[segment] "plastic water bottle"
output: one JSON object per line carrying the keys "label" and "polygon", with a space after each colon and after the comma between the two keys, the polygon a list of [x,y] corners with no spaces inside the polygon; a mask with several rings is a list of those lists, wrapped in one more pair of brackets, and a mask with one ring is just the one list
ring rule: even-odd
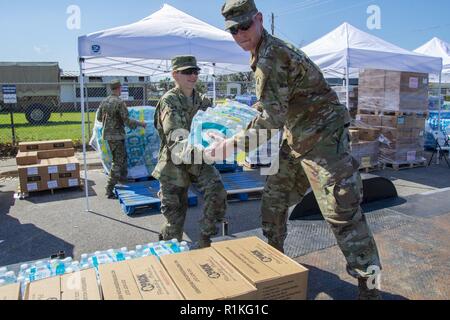
{"label": "plastic water bottle", "polygon": [[0,286],[2,286],[12,284],[17,282],[17,279],[14,272],[12,271],[8,271],[1,274],[0,275]]}
{"label": "plastic water bottle", "polygon": [[32,266],[27,270],[27,276],[31,282],[46,279],[52,276],[52,271],[48,262],[46,261],[38,261]]}
{"label": "plastic water bottle", "polygon": [[97,269],[99,265],[113,263],[114,261],[113,257],[112,257],[108,254],[112,249],[107,250],[109,251],[104,252],[98,251],[93,254],[88,260],[89,260],[89,264],[93,267]]}
{"label": "plastic water bottle", "polygon": [[170,249],[167,248],[166,243],[165,241],[162,241],[160,242],[154,246],[153,245],[153,250],[156,256],[159,257],[160,257],[171,254],[171,253]]}
{"label": "plastic water bottle", "polygon": [[72,270],[72,272],[77,272],[82,270],[80,263],[81,262],[75,261],[73,261],[70,265],[70,266],[66,268],[66,273],[71,273],[68,271]]}
{"label": "plastic water bottle", "polygon": [[135,256],[136,258],[143,257],[144,251],[145,249],[143,245],[137,245],[136,248],[135,252]]}
{"label": "plastic water bottle", "polygon": [[108,250],[108,254],[113,257],[114,262],[117,262],[129,260],[131,259],[131,256],[134,256],[136,252],[132,251],[132,255],[131,255],[126,247],[125,247],[118,250],[111,250],[113,249]]}
{"label": "plastic water bottle", "polygon": [[182,241],[180,244],[180,252],[186,252],[190,251],[190,249],[188,243],[186,241]]}

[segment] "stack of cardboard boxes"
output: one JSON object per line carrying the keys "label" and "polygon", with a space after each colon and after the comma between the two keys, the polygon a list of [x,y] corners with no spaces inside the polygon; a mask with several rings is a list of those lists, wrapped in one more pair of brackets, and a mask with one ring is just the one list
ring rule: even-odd
{"label": "stack of cardboard boxes", "polygon": [[353,157],[360,163],[360,169],[365,169],[368,173],[368,171],[375,170],[380,168],[379,155],[379,148],[380,144],[378,140],[380,130],[377,128],[364,122],[356,120],[352,124],[350,128],[350,137]]}
{"label": "stack of cardboard boxes", "polygon": [[32,192],[50,190],[80,186],[80,165],[78,160],[75,156],[75,152],[72,140],[61,140],[57,141],[47,141],[27,143],[19,143],[19,152],[16,158],[20,182],[20,192],[25,194]]}
{"label": "stack of cardboard boxes", "polygon": [[[308,270],[259,239],[253,237],[249,238],[216,243],[211,248],[165,256],[159,259],[153,256],[99,266],[98,277],[93,269],[30,283],[26,288],[24,297],[28,300],[191,300],[305,300],[307,296]],[[12,299],[19,297],[19,286],[0,289],[0,300],[6,296]]]}
{"label": "stack of cardboard boxes", "polygon": [[359,86],[358,114],[356,119],[371,126],[375,130],[368,138],[381,135],[386,138],[380,146],[380,157],[383,163],[395,165],[424,163],[424,133],[428,107],[428,75],[419,73],[389,71],[381,70],[365,70],[360,73]]}

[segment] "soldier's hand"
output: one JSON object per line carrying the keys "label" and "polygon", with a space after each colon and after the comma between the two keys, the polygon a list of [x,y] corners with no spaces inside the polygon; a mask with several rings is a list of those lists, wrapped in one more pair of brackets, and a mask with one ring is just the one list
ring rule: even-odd
{"label": "soldier's hand", "polygon": [[205,149],[205,153],[208,158],[212,159],[217,162],[222,162],[229,158],[234,152],[234,140],[232,139],[223,139],[223,140],[215,142],[209,147]]}
{"label": "soldier's hand", "polygon": [[144,128],[147,128],[147,124],[145,122],[141,122],[141,126]]}

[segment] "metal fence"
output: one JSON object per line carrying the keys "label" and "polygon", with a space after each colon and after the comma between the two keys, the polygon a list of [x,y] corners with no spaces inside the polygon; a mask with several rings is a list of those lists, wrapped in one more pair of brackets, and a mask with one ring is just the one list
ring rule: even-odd
{"label": "metal fence", "polygon": [[[0,89],[5,85],[14,85],[17,89],[17,103],[11,104],[5,104],[0,90],[0,144],[16,144],[20,142],[46,140],[73,139],[76,143],[82,140],[81,126],[82,120],[81,109],[80,86],[78,82],[72,81],[62,81],[58,83],[10,83],[6,84],[0,83]],[[126,83],[128,99],[124,100],[128,106],[155,106],[163,94],[175,86],[173,81],[168,79],[157,82]],[[95,114],[102,100],[111,94],[108,83],[96,82],[90,82],[85,85],[86,136],[89,140],[95,121]],[[239,95],[254,95],[254,84],[249,82],[216,82],[216,96],[217,102],[227,98],[234,98]],[[199,81],[196,89],[212,98],[214,86],[212,82]]]}
{"label": "metal fence", "polygon": [[[71,81],[62,81],[58,83],[26,83],[6,84],[0,83],[0,145],[29,141],[71,139],[76,143],[82,141],[81,121],[80,84],[73,80]],[[125,103],[129,106],[155,106],[163,94],[175,86],[174,82],[169,79],[165,79],[157,82],[126,82],[128,89],[128,98]],[[90,79],[85,88],[86,126],[86,139],[90,139],[95,121],[95,114],[102,100],[110,94],[109,84]],[[228,98],[235,98],[239,96],[249,97],[255,95],[255,82],[226,81],[228,82],[216,82],[216,98],[218,103]],[[444,85],[439,95],[437,86],[430,87],[429,100],[429,111],[436,110],[440,96],[442,109],[450,112],[450,85]],[[3,104],[2,85],[14,85],[17,89],[17,104]],[[212,81],[199,81],[196,89],[212,98],[214,87]],[[355,111],[358,103],[356,87],[351,86],[350,109]],[[346,95],[344,87],[334,87],[343,103]]]}

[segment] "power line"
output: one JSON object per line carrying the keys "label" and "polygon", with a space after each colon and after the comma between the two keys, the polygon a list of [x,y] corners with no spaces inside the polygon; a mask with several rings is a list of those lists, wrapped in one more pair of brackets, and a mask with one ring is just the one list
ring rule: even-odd
{"label": "power line", "polygon": [[282,8],[278,13],[280,15],[282,15],[286,13],[290,13],[293,10],[297,10],[303,8],[312,4],[318,3],[324,0],[305,0],[298,3]]}
{"label": "power line", "polygon": [[319,0],[314,2],[306,4],[303,6],[299,7],[295,9],[282,12],[277,15],[278,17],[296,13],[307,10],[312,8],[321,6],[331,2],[334,2],[334,0],[323,0],[321,1]]}

